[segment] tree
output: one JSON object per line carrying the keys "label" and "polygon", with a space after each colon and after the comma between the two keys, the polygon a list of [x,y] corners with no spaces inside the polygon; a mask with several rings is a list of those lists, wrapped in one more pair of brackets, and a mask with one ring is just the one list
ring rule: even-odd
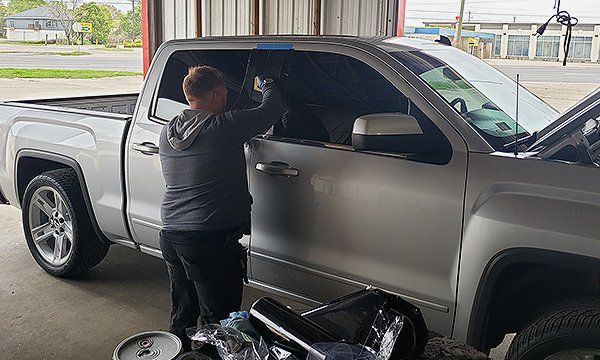
{"label": "tree", "polygon": [[121,19],[120,23],[120,27],[124,34],[126,38],[133,42],[140,39],[142,34],[141,27],[141,4],[137,3],[134,7],[134,9],[127,12]]}
{"label": "tree", "polygon": [[107,43],[110,34],[114,27],[112,10],[107,6],[90,2],[82,5],[78,8],[76,17],[77,21],[93,23],[93,31],[89,36],[90,40],[93,42]]}
{"label": "tree", "polygon": [[5,20],[4,18],[6,15],[7,8],[6,7],[1,1],[0,4],[0,37],[5,37]]}
{"label": "tree", "polygon": [[110,35],[108,40],[109,44],[114,44],[112,45],[121,44],[127,38],[122,28],[122,19],[125,15],[118,10],[115,12],[113,12],[113,22],[115,25]]}
{"label": "tree", "polygon": [[66,0],[62,1],[53,1],[48,4],[50,11],[56,20],[61,26],[64,30],[65,34],[68,44],[71,44],[74,33],[72,30],[72,25],[74,21],[76,11],[78,7],[82,0]]}
{"label": "tree", "polygon": [[6,7],[6,11],[4,16],[9,15],[36,8],[42,6],[46,5],[46,0],[10,0]]}

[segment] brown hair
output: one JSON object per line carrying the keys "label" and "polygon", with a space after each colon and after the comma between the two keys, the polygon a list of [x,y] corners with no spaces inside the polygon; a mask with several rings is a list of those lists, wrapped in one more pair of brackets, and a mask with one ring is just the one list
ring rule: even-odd
{"label": "brown hair", "polygon": [[220,70],[207,66],[198,66],[194,67],[190,67],[186,76],[183,81],[183,92],[188,100],[202,98],[217,87],[226,83],[224,75]]}

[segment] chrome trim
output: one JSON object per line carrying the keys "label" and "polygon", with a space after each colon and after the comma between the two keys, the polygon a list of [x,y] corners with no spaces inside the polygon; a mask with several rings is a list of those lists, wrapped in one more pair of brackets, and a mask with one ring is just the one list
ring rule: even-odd
{"label": "chrome trim", "polygon": [[159,153],[159,149],[156,145],[152,144],[140,143],[134,143],[132,146],[132,150],[140,152],[146,155],[154,155]]}
{"label": "chrome trim", "polygon": [[287,168],[284,164],[266,163],[258,162],[255,167],[257,171],[258,171],[272,175],[281,176],[294,177],[298,177],[299,173],[298,169],[292,168],[288,165]]}
{"label": "chrome trim", "polygon": [[116,238],[118,239],[111,239],[110,241],[117,244],[133,249],[138,249],[136,243],[130,240],[126,239]]}
{"label": "chrome trim", "polygon": [[[250,255],[251,259],[253,256],[280,263],[290,267],[293,267],[302,271],[311,273],[326,278],[362,288],[366,288],[371,286],[379,288],[379,287],[373,285],[367,284],[329,273],[311,268],[285,260],[278,259],[271,256],[250,251]],[[402,298],[416,305],[428,308],[437,311],[445,313],[449,313],[449,308],[446,306],[411,296],[399,293],[382,288],[385,291]]]}
{"label": "chrome trim", "polygon": [[162,226],[146,221],[135,218],[131,218],[131,221],[136,224],[152,228],[152,229],[161,230],[162,230]]}
{"label": "chrome trim", "polygon": [[143,253],[147,254],[163,259],[162,252],[158,249],[157,249],[140,244],[139,247],[140,251]]}

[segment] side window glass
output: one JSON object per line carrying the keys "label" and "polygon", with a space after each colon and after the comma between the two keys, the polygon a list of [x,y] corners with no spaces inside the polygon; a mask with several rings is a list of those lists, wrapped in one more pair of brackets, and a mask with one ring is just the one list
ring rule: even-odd
{"label": "side window glass", "polygon": [[434,126],[409,100],[378,72],[368,65],[358,60],[339,54],[317,52],[295,51],[290,67],[287,94],[288,108],[281,121],[273,127],[272,135],[283,138],[315,141],[352,146],[352,131],[355,120],[362,115],[395,112],[414,116],[425,130]]}
{"label": "side window glass", "polygon": [[[166,123],[188,107],[181,85],[190,67],[204,65],[215,67],[223,72],[227,80],[229,108],[250,108],[260,104],[261,95],[247,86],[241,87],[245,80],[247,84],[260,68],[279,69],[281,89],[286,99],[286,110],[283,116],[267,133],[277,138],[352,146],[352,132],[356,119],[364,115],[398,113],[414,117],[424,133],[441,134],[435,125],[403,94],[376,70],[362,61],[340,54],[299,50],[277,55],[271,52],[253,52],[246,50],[182,50],[173,53],[166,63],[157,91],[154,97],[150,114],[153,120]],[[242,90],[244,96],[238,96]]]}
{"label": "side window glass", "polygon": [[168,61],[163,72],[154,106],[154,116],[161,120],[168,121],[180,113],[184,109],[188,107],[182,87],[183,80],[187,73],[189,67],[195,65],[192,63],[188,63],[182,59],[179,53],[175,53]]}
{"label": "side window glass", "polygon": [[154,109],[151,115],[155,118],[162,121],[169,121],[189,106],[184,95],[182,87],[183,80],[187,74],[190,67],[206,65],[214,67],[222,71],[225,75],[229,92],[229,102],[235,102],[244,73],[249,51],[223,50],[192,50],[190,51],[177,51],[169,58],[165,66],[153,104]]}

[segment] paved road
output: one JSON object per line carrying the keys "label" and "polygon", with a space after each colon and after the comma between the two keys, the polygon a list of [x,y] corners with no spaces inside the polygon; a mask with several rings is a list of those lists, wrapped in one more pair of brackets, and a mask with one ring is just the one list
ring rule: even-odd
{"label": "paved road", "polygon": [[[44,46],[32,46],[0,44],[0,68],[12,67],[25,68],[79,69],[119,70],[124,71],[142,71],[142,53],[140,48],[130,52],[112,51],[103,51],[89,45],[83,49],[93,55],[79,56],[43,55],[39,53],[70,51],[77,50],[77,47],[59,46],[54,45]],[[521,81],[542,82],[589,83],[600,83],[600,64],[591,64],[571,63],[564,67],[559,63],[535,61],[503,60],[494,59],[487,61],[512,78],[514,78],[517,72],[521,74]]]}
{"label": "paved road", "polygon": [[510,77],[515,79],[518,72],[522,81],[537,82],[553,82],[576,83],[596,83],[600,84],[600,64],[567,64],[566,68],[561,65],[547,66],[540,65],[533,61],[520,63],[510,63],[504,64],[497,62],[493,62],[492,65]]}
{"label": "paved road", "polygon": [[34,68],[57,69],[85,69],[142,72],[142,51],[138,48],[131,51],[112,51],[98,50],[87,46],[83,50],[91,53],[93,55],[72,56],[48,55],[48,53],[54,53],[68,51],[77,51],[77,47],[56,46],[52,45],[46,46],[20,46],[0,44],[0,68]]}

